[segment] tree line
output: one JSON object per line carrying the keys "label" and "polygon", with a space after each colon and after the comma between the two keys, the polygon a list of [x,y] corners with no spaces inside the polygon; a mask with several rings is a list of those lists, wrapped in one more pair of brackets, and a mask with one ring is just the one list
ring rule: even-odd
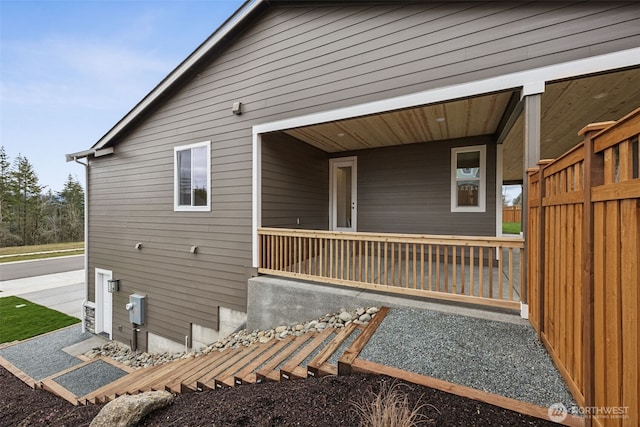
{"label": "tree line", "polygon": [[45,186],[39,184],[37,174],[28,159],[20,154],[11,162],[3,146],[0,146],[0,247],[82,241],[84,237],[84,191],[78,180],[69,175],[61,192],[55,192],[50,189],[45,192]]}

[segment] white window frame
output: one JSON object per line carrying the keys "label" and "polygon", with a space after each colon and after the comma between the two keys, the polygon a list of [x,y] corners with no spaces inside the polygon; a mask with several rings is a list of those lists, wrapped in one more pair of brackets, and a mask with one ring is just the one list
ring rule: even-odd
{"label": "white window frame", "polygon": [[[486,145],[479,145],[477,146],[456,147],[451,149],[451,212],[486,212],[486,177],[487,173],[486,162]],[[478,206],[457,206],[457,177],[456,173],[457,167],[457,157],[459,153],[478,152],[480,153],[480,175],[478,195]]]}
{"label": "white window frame", "polygon": [[[174,162],[174,211],[198,211],[211,212],[211,141],[204,141],[196,143],[174,147],[173,164]],[[179,175],[177,158],[178,160],[178,152],[189,150],[206,146],[207,152],[206,156],[207,166],[207,201],[205,206],[188,206],[179,204],[180,200]]]}

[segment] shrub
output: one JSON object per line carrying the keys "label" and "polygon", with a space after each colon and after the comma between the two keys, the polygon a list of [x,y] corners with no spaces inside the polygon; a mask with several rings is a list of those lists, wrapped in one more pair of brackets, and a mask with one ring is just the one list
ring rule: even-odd
{"label": "shrub", "polygon": [[361,419],[360,425],[364,427],[411,427],[426,424],[433,424],[434,420],[430,419],[420,412],[425,406],[429,406],[438,411],[433,405],[426,404],[416,405],[411,409],[408,395],[400,390],[404,384],[394,381],[391,383],[383,381],[379,393],[371,392],[352,404]]}

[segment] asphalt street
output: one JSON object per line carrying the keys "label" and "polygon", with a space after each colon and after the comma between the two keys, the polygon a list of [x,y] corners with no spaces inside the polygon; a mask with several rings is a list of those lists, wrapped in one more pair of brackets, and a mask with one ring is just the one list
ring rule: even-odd
{"label": "asphalt street", "polygon": [[84,255],[76,255],[72,256],[59,257],[39,260],[13,262],[5,263],[0,263],[0,282],[11,280],[45,275],[57,273],[62,273],[82,269],[84,268]]}

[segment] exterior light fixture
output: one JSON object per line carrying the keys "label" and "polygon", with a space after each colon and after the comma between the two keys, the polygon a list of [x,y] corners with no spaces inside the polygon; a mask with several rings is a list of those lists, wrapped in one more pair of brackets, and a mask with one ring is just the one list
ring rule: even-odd
{"label": "exterior light fixture", "polygon": [[111,280],[107,280],[108,290],[109,293],[114,293],[119,291],[119,280],[117,279],[109,279]]}
{"label": "exterior light fixture", "polygon": [[235,115],[241,115],[242,113],[242,103],[240,102],[234,102],[232,108],[232,113]]}

